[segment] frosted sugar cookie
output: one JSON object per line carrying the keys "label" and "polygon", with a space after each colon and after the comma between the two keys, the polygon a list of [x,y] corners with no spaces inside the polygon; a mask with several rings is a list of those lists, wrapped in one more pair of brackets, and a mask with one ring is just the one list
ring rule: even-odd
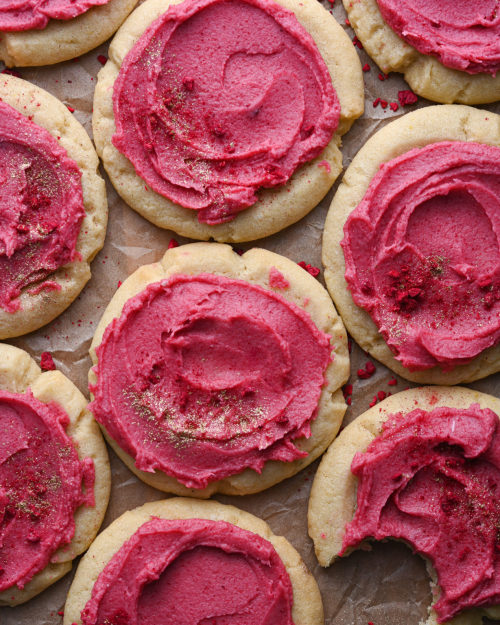
{"label": "frosted sugar cookie", "polygon": [[500,486],[500,435],[499,428],[500,400],[492,396],[459,387],[423,387],[396,394],[364,413],[343,430],[322,460],[313,484],[309,507],[309,532],[314,541],[317,556],[321,565],[328,566],[339,556],[345,556],[367,539],[381,540],[391,538],[404,541],[427,561],[432,581],[434,599],[426,624],[481,625],[483,614],[498,619],[500,599],[500,569],[498,551],[498,528],[500,509],[497,491]]}
{"label": "frosted sugar cookie", "polygon": [[140,479],[166,492],[206,497],[214,493],[245,494],[262,490],[298,472],[320,455],[336,435],[346,408],[340,387],[350,375],[345,330],[325,290],[314,278],[290,260],[262,249],[253,249],[240,256],[226,245],[199,243],[170,249],[159,263],[140,268],[125,281],[111,301],[100,322],[90,348],[95,367],[90,371],[91,409],[116,453]]}
{"label": "frosted sugar cookie", "polygon": [[12,76],[2,75],[0,82],[0,197],[4,213],[0,227],[0,271],[2,286],[0,297],[0,339],[18,336],[39,328],[60,314],[77,296],[90,277],[90,262],[103,245],[107,220],[107,204],[104,182],[97,172],[98,159],[87,133],[60,101],[38,87]]}
{"label": "frosted sugar cookie", "polygon": [[7,0],[0,6],[0,59],[9,67],[35,66],[48,65],[72,59],[85,53],[101,44],[115,32],[136,4],[138,0],[44,0],[40,2],[33,0],[12,1]]}
{"label": "frosted sugar cookie", "polygon": [[86,399],[69,380],[58,371],[42,372],[26,352],[8,345],[0,345],[0,421],[2,435],[0,445],[0,605],[15,605],[25,602],[65,575],[71,568],[72,560],[86,549],[94,538],[104,517],[109,497],[110,475],[106,449],[97,425],[88,411]]}
{"label": "frosted sugar cookie", "polygon": [[130,206],[155,224],[192,238],[231,241],[253,240],[275,233],[303,217],[324,197],[341,170],[340,137],[363,112],[363,86],[360,62],[343,28],[315,1],[279,0],[212,0],[175,2],[148,0],[130,16],[111,43],[109,61],[99,74],[94,103],[93,127],[97,150],[117,191]]}
{"label": "frosted sugar cookie", "polygon": [[342,0],[351,24],[367,52],[385,73],[394,71],[403,73],[406,80],[417,94],[434,101],[444,103],[483,104],[500,100],[500,17],[497,0],[428,0],[416,3],[409,0]]}
{"label": "frosted sugar cookie", "polygon": [[500,128],[498,115],[464,106],[447,105],[426,108],[407,115],[375,134],[359,152],[348,169],[333,201],[326,221],[323,242],[323,256],[326,283],[348,330],[363,349],[405,378],[422,383],[454,384],[476,380],[500,370],[498,310],[500,306],[499,197]]}
{"label": "frosted sugar cookie", "polygon": [[295,550],[285,538],[274,535],[264,521],[232,506],[190,499],[174,498],[147,504],[124,514],[99,536],[81,562],[69,593],[64,612],[64,625],[95,625],[102,623],[164,623],[168,625],[196,622],[210,622],[214,619],[263,625],[320,625],[324,622],[321,598],[316,582]]}

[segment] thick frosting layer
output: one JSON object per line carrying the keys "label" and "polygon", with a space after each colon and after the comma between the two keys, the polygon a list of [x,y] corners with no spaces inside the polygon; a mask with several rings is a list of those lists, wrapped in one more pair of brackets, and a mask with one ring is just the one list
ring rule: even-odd
{"label": "thick frosting layer", "polygon": [[310,425],[316,414],[325,372],[331,357],[330,337],[317,329],[307,313],[279,295],[247,282],[206,274],[192,277],[179,275],[151,285],[127,302],[120,317],[109,325],[98,348],[97,385],[91,389],[96,399],[89,405],[97,419],[121,448],[134,457],[137,468],[151,472],[158,468],[191,488],[204,488],[208,483],[240,472],[248,466],[260,472],[267,460],[291,461],[307,455],[296,448],[293,439],[310,436]]}
{"label": "thick frosting layer", "polygon": [[17,585],[21,589],[39,572],[46,567],[57,549],[71,541],[75,532],[74,511],[81,504],[94,505],[93,487],[94,481],[94,467],[91,458],[80,462],[73,443],[64,431],[70,420],[60,406],[53,402],[46,404],[39,401],[28,391],[23,395],[0,390],[0,592]]}
{"label": "thick frosting layer", "polygon": [[484,72],[494,75],[500,68],[500,0],[417,0],[377,0],[383,18],[399,36],[423,54],[436,56],[443,65],[473,74]]}
{"label": "thick frosting layer", "polygon": [[430,560],[437,574],[441,595],[434,606],[439,622],[446,622],[463,609],[500,604],[500,504],[498,496],[500,489],[500,437],[498,416],[489,409],[481,409],[477,403],[468,408],[460,409],[445,407],[428,412],[417,409],[405,415],[393,415],[385,422],[382,433],[368,447],[366,452],[354,456],[351,469],[358,479],[356,512],[352,522],[346,526],[341,555],[367,538],[383,539],[389,537],[405,540],[416,551]]}
{"label": "thick frosting layer", "polygon": [[214,224],[230,221],[240,211],[256,202],[258,188],[284,184],[301,164],[317,156],[329,142],[338,124],[340,109],[327,68],[313,40],[292,13],[270,0],[187,0],[171,7],[149,27],[125,58],[115,84],[113,97],[116,128],[113,143],[133,164],[137,173],[155,191],[184,207],[197,210],[199,222]]}
{"label": "thick frosting layer", "polygon": [[47,279],[54,271],[77,258],[76,243],[82,221],[85,215],[81,184],[81,172],[76,164],[48,131],[32,122],[4,102],[0,102],[0,204],[2,208],[0,219],[0,273],[2,277],[2,287],[0,291],[0,306],[11,313],[20,308],[19,296],[24,288],[33,285],[36,291],[42,288],[61,289],[58,283]]}
{"label": "thick frosting layer", "polygon": [[384,164],[373,178],[363,199],[346,221],[342,243],[346,264],[346,280],[355,303],[368,311],[396,358],[409,370],[424,369],[439,365],[444,369],[468,362],[487,348],[497,344],[500,339],[500,148],[468,142],[443,142],[412,150]]}
{"label": "thick frosting layer", "polygon": [[210,624],[225,625],[233,624],[250,625],[293,625],[291,614],[293,599],[292,587],[287,571],[271,543],[258,535],[226,522],[200,519],[170,520],[155,518],[140,527],[112,558],[99,576],[93,588],[91,597],[82,613],[82,625],[100,625],[105,622],[114,625],[190,625]]}
{"label": "thick frosting layer", "polygon": [[68,20],[88,11],[91,7],[106,4],[110,0],[0,0],[0,31],[21,31],[35,29],[44,29],[47,25],[50,19]]}

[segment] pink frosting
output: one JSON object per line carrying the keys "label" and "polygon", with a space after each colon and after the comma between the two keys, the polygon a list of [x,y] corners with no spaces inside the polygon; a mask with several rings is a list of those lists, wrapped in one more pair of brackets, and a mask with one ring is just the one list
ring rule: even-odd
{"label": "pink frosting", "polygon": [[186,208],[197,210],[199,222],[215,224],[231,220],[240,211],[256,202],[258,188],[284,184],[298,167],[318,155],[329,142],[338,124],[340,109],[327,68],[313,40],[290,11],[269,0],[186,0],[180,4],[173,5],[150,26],[125,58],[115,84],[113,97],[116,128],[113,143],[133,164],[137,173],[153,190]]}
{"label": "pink frosting", "polygon": [[81,172],[76,164],[48,131],[32,122],[4,102],[0,102],[0,203],[2,210],[0,217],[0,274],[2,278],[2,288],[0,292],[0,306],[11,313],[20,308],[19,296],[24,288],[32,285],[34,294],[41,288],[61,288],[52,281],[47,279],[52,273],[77,257],[76,242],[85,213],[81,184]]}
{"label": "pink frosting", "polygon": [[494,75],[500,68],[500,4],[498,0],[377,0],[381,12],[388,25],[404,40],[423,54],[436,56],[443,65],[473,74],[484,72]]}
{"label": "pink frosting", "polygon": [[368,311],[395,356],[408,369],[424,369],[438,365],[445,369],[469,362],[484,350],[498,343],[500,336],[500,148],[477,143],[443,142],[412,150],[382,165],[372,181],[364,197],[345,223],[342,245],[346,263],[346,280],[355,303]]}
{"label": "pink frosting", "polygon": [[427,557],[436,571],[441,594],[434,607],[440,623],[446,622],[463,609],[500,604],[500,539],[498,531],[500,524],[500,438],[498,416],[489,409],[481,409],[477,403],[467,408],[460,409],[445,407],[428,412],[417,409],[403,416],[399,414],[390,417],[384,425],[382,434],[371,443],[364,454],[356,453],[351,466],[352,473],[358,478],[357,509],[353,520],[346,526],[341,554],[368,538],[380,540],[390,537],[407,541],[415,551]]}
{"label": "pink frosting", "polygon": [[50,19],[64,20],[68,20],[84,13],[94,6],[106,4],[110,0],[0,0],[0,31],[22,31],[34,29],[44,29],[47,25]]}
{"label": "pink frosting", "polygon": [[191,488],[204,488],[208,483],[240,472],[249,467],[260,472],[268,460],[291,461],[307,455],[295,446],[294,439],[310,435],[310,424],[316,413],[325,371],[331,359],[330,338],[316,327],[307,313],[277,294],[247,282],[206,274],[193,277],[178,275],[151,285],[127,302],[120,317],[108,326],[98,349],[97,384],[92,390],[96,397],[90,406],[96,418],[120,447],[133,457],[137,468],[151,472],[157,468]]}
{"label": "pink frosting", "polygon": [[46,404],[36,399],[29,390],[23,395],[0,390],[0,592],[15,585],[22,589],[33,577],[50,563],[56,550],[71,541],[75,532],[74,511],[82,504],[93,505],[94,464],[90,458],[80,462],[74,444],[65,432],[70,419],[60,406],[53,402]]}
{"label": "pink frosting", "polygon": [[293,625],[292,617],[293,591],[287,571],[271,543],[258,535],[226,522],[201,519],[171,520],[154,518],[141,526],[110,560],[98,578],[93,588],[91,597],[82,613],[82,625],[160,625],[240,624],[245,625]]}

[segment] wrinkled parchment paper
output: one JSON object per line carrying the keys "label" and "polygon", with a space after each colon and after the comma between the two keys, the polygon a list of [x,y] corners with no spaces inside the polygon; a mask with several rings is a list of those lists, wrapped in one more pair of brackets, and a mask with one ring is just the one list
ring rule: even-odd
{"label": "wrinkled parchment paper", "polygon": [[[428,579],[423,561],[402,544],[391,542],[376,544],[371,551],[358,551],[324,570],[318,565],[307,531],[307,505],[310,488],[319,460],[296,476],[262,493],[245,497],[216,496],[222,503],[230,503],[251,512],[267,521],[275,533],[286,536],[300,553],[319,584],[325,608],[325,624],[334,625],[416,625],[425,617],[431,600]],[[103,172],[107,183],[109,220],[105,245],[92,264],[92,279],[71,307],[53,322],[36,332],[9,342],[26,350],[38,361],[42,351],[50,351],[58,368],[74,382],[88,398],[87,375],[91,363],[88,350],[94,330],[118,283],[140,266],[160,259],[173,236],[182,244],[188,241],[170,232],[161,230],[140,217],[119,198]],[[91,136],[92,101],[97,73],[101,66],[98,56],[107,54],[107,43],[79,59],[49,67],[19,69],[21,77],[42,87],[76,110],[74,114]],[[356,48],[363,66],[368,63],[370,69],[364,73],[366,102],[364,115],[343,139],[344,168],[369,137],[389,121],[415,108],[432,104],[420,98],[418,104],[395,110],[373,107],[374,98],[380,97],[390,102],[397,102],[398,90],[409,88],[399,74],[393,74],[383,81],[378,78],[379,69],[363,50]],[[338,182],[317,208],[301,221],[278,234],[259,241],[255,244],[291,258],[321,267],[321,236],[325,217]],[[66,596],[72,577],[72,572],[27,604],[14,608],[0,608],[0,625],[60,625]],[[345,416],[344,425],[366,410],[377,391],[396,392],[414,385],[399,378],[396,386],[389,386],[388,381],[395,376],[375,360],[376,372],[370,379],[359,379],[356,373],[370,358],[353,342],[350,382],[353,386],[352,403]],[[165,498],[164,494],[140,482],[109,449],[112,471],[112,493],[103,528],[125,511],[149,501]],[[355,34],[345,23],[346,16],[340,0],[322,3],[344,27],[352,40]],[[478,390],[500,396],[500,374],[470,385]],[[483,108],[500,113],[500,104]],[[248,249],[253,244],[242,244],[241,248]]]}

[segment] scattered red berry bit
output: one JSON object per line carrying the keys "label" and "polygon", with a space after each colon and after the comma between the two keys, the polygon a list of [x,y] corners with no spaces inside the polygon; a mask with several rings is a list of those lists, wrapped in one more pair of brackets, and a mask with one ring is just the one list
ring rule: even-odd
{"label": "scattered red berry bit", "polygon": [[349,19],[347,18],[345,19],[345,23],[348,27],[349,26],[351,25]]}
{"label": "scattered red berry bit", "polygon": [[379,104],[381,102],[381,98],[379,97],[377,97],[373,102],[373,108],[376,108]]}
{"label": "scattered red berry bit", "polygon": [[401,106],[403,107],[407,105],[415,104],[418,100],[418,97],[410,90],[402,90],[398,92],[398,99]]}
{"label": "scattered red berry bit", "polygon": [[343,387],[343,393],[344,397],[346,397],[350,395],[352,395],[353,390],[353,386],[352,384],[348,384]]}
{"label": "scattered red berry bit", "polygon": [[333,6],[335,2],[335,0],[328,0],[329,3]]}
{"label": "scattered red berry bit", "polygon": [[367,72],[371,69],[369,64],[368,63],[364,63],[366,64],[362,67],[363,72]]}
{"label": "scattered red berry bit", "polygon": [[379,401],[381,401],[387,397],[387,395],[385,391],[381,390],[377,392],[377,397]]}
{"label": "scattered red berry bit", "polygon": [[363,46],[361,42],[358,38],[359,37],[355,36],[352,41],[354,46],[358,47],[358,49],[363,49]]}
{"label": "scattered red berry bit", "polygon": [[346,398],[346,402],[349,407],[352,403],[352,397],[350,396]]}
{"label": "scattered red berry bit", "polygon": [[55,370],[57,368],[56,367],[51,354],[49,354],[51,353],[46,351],[41,354],[41,361],[40,365],[42,370],[45,371]]}
{"label": "scattered red berry bit", "polygon": [[388,385],[390,386],[394,386],[397,385],[397,380],[396,378],[392,378],[388,381]]}
{"label": "scattered red berry bit", "polygon": [[388,78],[388,74],[380,73],[378,74],[378,78],[380,81],[384,81]]}
{"label": "scattered red berry bit", "polygon": [[21,78],[21,74],[16,70],[7,68],[4,68],[1,73]]}
{"label": "scattered red berry bit", "polygon": [[371,361],[367,361],[364,368],[362,368],[358,369],[357,374],[360,379],[367,379],[369,378],[375,373],[376,369],[374,365]]}
{"label": "scattered red berry bit", "polygon": [[370,408],[375,406],[377,402],[377,396],[373,396],[372,400],[369,404],[369,406]]}
{"label": "scattered red berry bit", "polygon": [[380,102],[381,107],[384,109],[386,109],[388,105],[388,102],[385,100],[381,99]]}
{"label": "scattered red berry bit", "polygon": [[396,102],[391,102],[389,105],[392,111],[396,112],[398,110],[399,106]]}
{"label": "scattered red berry bit", "polygon": [[107,61],[107,57],[101,54],[97,56],[97,60],[103,65],[105,65]]}
{"label": "scattered red berry bit", "polygon": [[74,113],[75,109],[69,105],[66,105],[68,110],[72,113]]}
{"label": "scattered red berry bit", "polygon": [[170,249],[178,247],[179,245],[178,241],[174,238],[171,238],[168,245],[168,249]]}
{"label": "scattered red berry bit", "polygon": [[122,286],[122,282],[120,279],[117,284],[117,289],[120,288],[121,284]]}
{"label": "scattered red berry bit", "polygon": [[60,616],[64,616],[64,611],[62,610],[60,610],[56,613]]}
{"label": "scattered red berry bit", "polygon": [[313,266],[310,264],[306,264],[305,261],[302,261],[298,262],[298,265],[304,269],[311,275],[316,278],[320,273],[320,269],[317,267]]}

